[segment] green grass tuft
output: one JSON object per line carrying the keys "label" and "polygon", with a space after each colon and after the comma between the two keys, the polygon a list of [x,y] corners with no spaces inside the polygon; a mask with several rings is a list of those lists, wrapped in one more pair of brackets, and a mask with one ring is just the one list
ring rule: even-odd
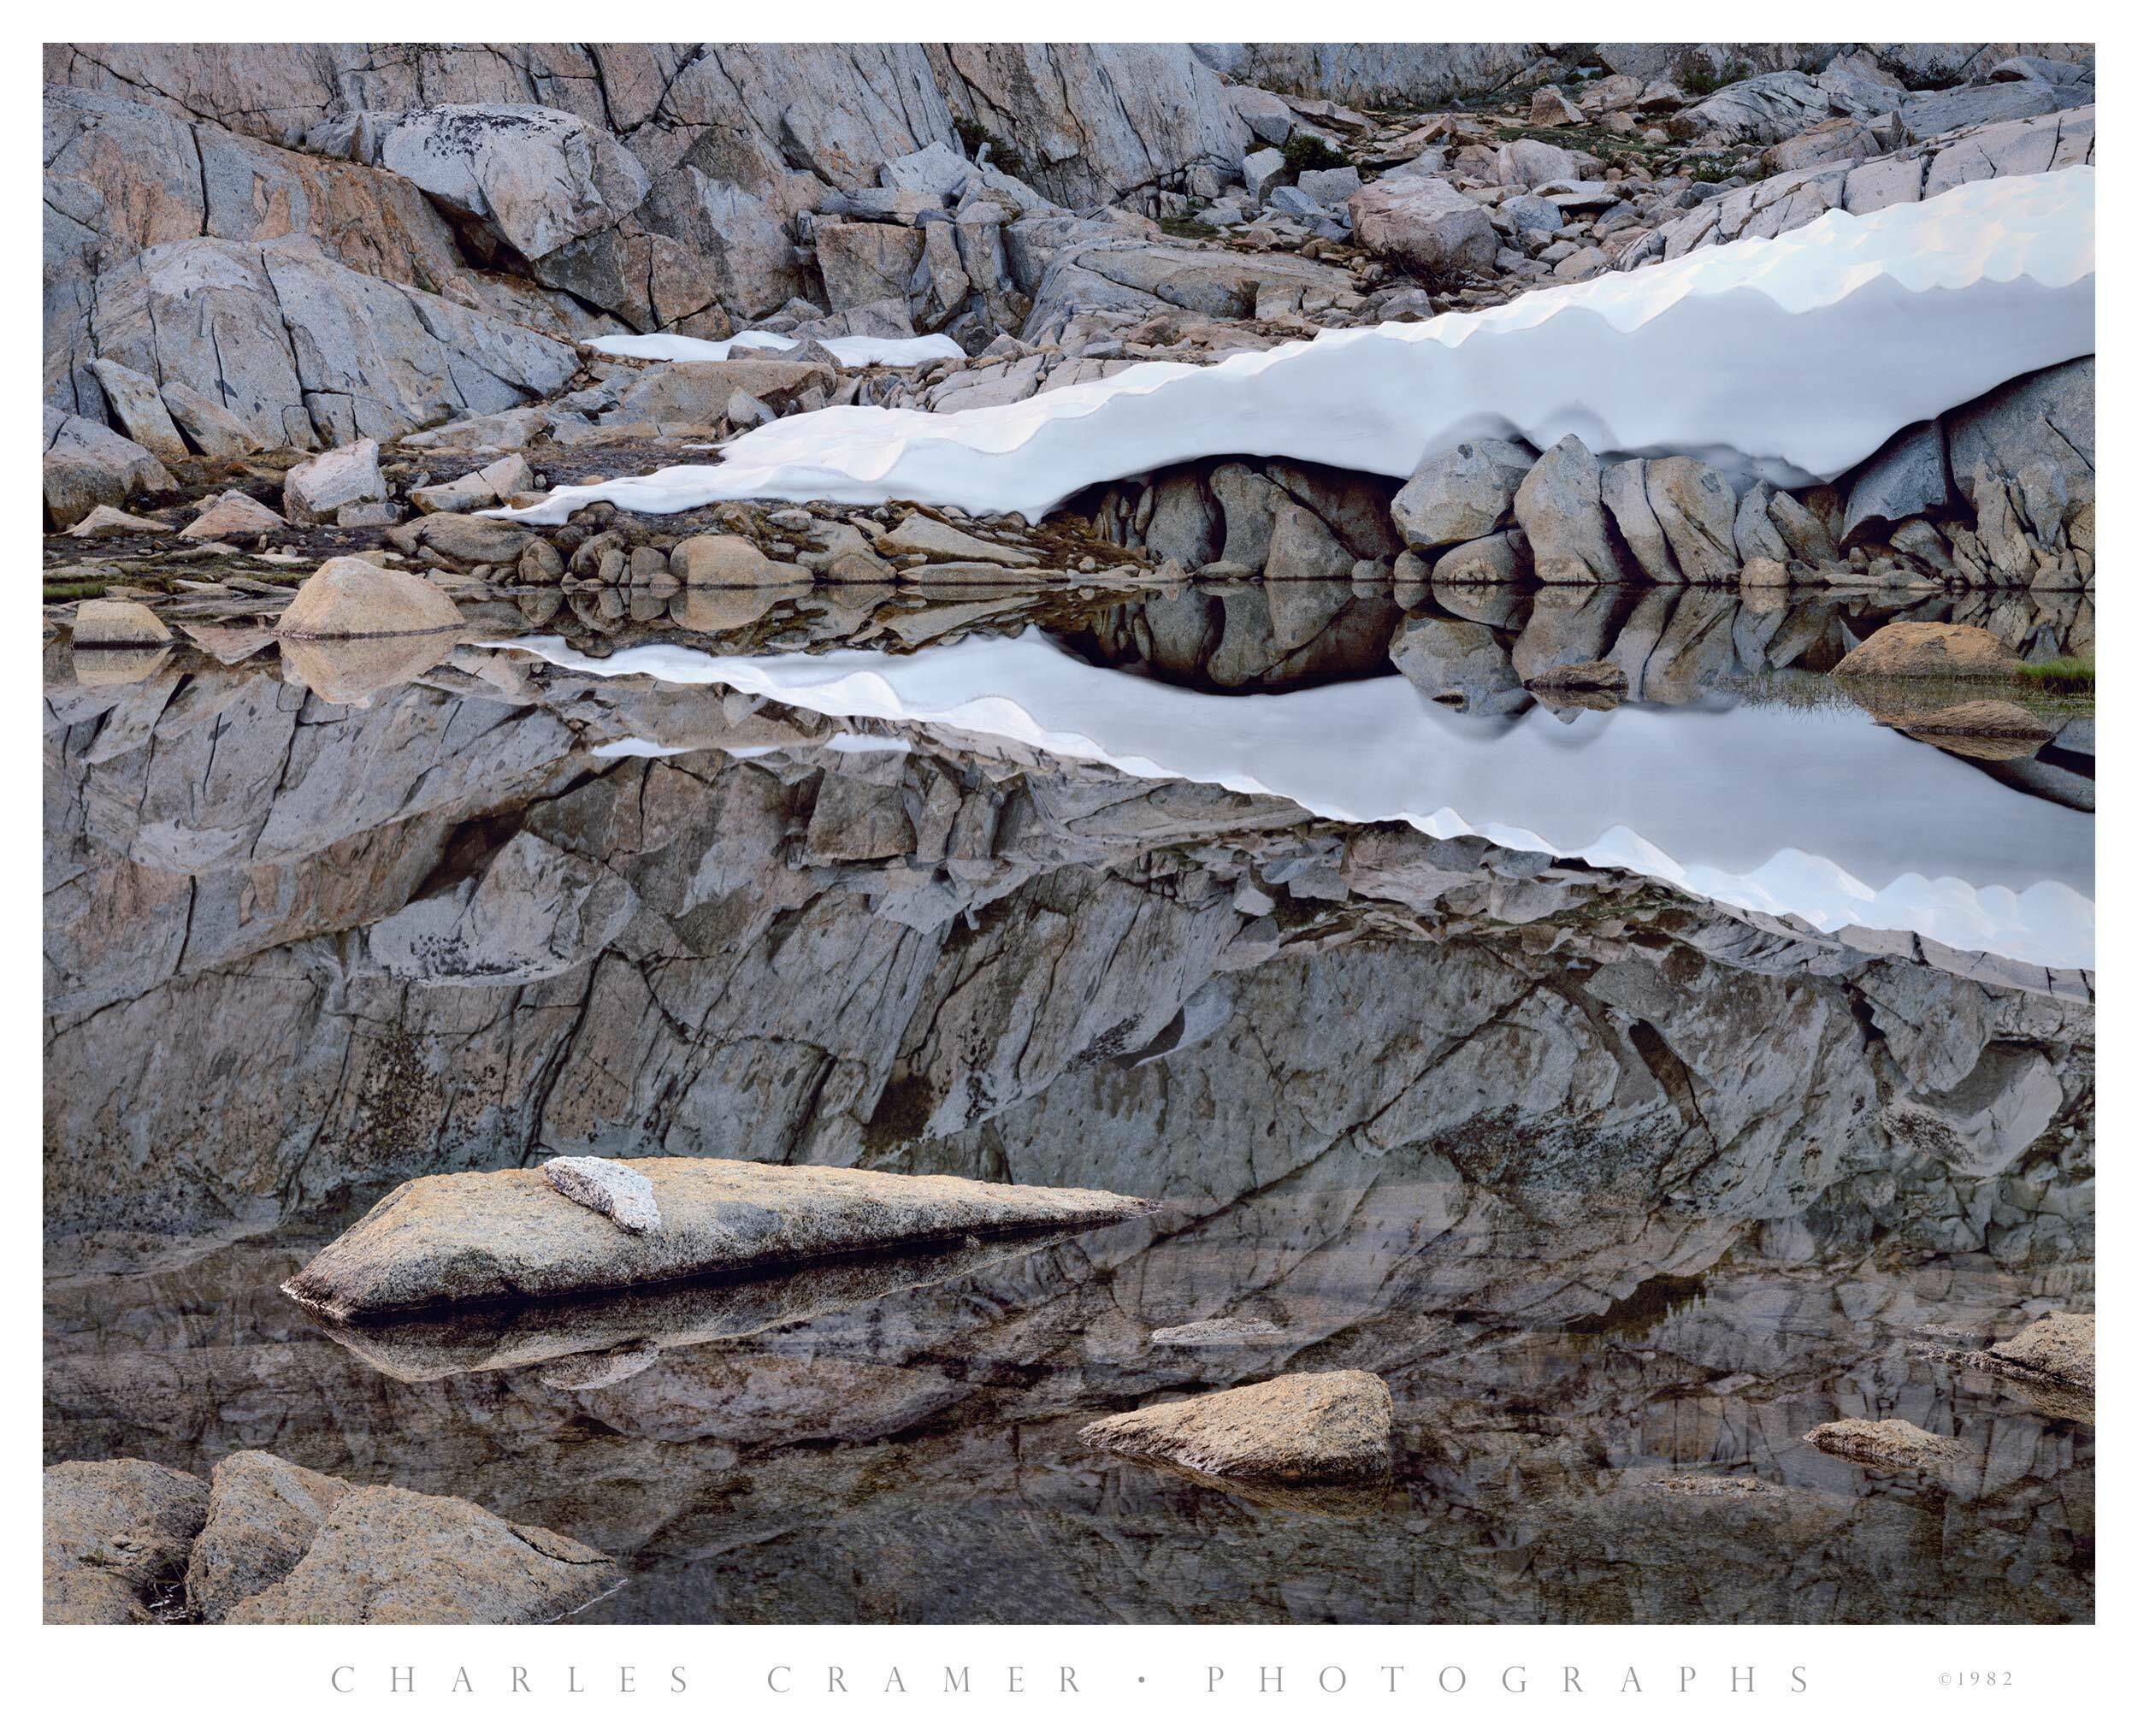
{"label": "green grass tuft", "polygon": [[2092,694],[2094,689],[2094,664],[2090,658],[2064,657],[2038,663],[2023,664],[2018,667],[2016,677],[2021,683],[2053,694]]}

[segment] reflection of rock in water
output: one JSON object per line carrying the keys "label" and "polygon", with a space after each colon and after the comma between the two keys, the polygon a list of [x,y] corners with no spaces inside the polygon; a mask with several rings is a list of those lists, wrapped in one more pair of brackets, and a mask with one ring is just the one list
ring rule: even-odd
{"label": "reflection of rock in water", "polygon": [[374,694],[417,677],[449,656],[465,635],[460,629],[368,638],[322,639],[285,638],[279,642],[289,679],[332,704],[362,706],[369,704]]}
{"label": "reflection of rock in water", "polygon": [[[255,1445],[338,1477],[464,1497],[601,1549],[631,1577],[601,1620],[2070,1620],[2091,1610],[2092,1432],[2043,1397],[1958,1356],[2012,1336],[2032,1308],[2091,1307],[2093,1119],[2091,982],[1952,956],[1934,969],[1906,936],[1833,938],[1725,913],[1645,881],[1468,841],[1313,819],[1283,800],[1068,765],[918,729],[903,754],[834,750],[836,723],[724,694],[572,676],[466,647],[361,711],[284,686],[265,659],[218,672],[188,651],[132,687],[74,686],[65,647],[49,655],[47,1209],[55,1228],[198,1231],[192,1244],[74,1240],[50,1260],[46,1450],[56,1457],[141,1456],[198,1472]],[[666,1147],[1177,1196],[1164,1216],[917,1274],[871,1265],[708,1297],[709,1314],[529,1317],[333,1343],[275,1290],[357,1209],[414,1169],[516,1166],[557,1149],[630,1154]],[[1198,1391],[1336,1366],[1373,1370],[1395,1395],[1396,1475],[1375,1517],[1349,1524],[1088,1452],[1075,1434],[1094,1419]],[[1757,611],[1723,593],[1728,623],[1683,630],[1686,669],[1797,667],[1840,648],[1858,602],[1822,594]],[[1800,1438],[1840,1415],[1899,1415],[1963,1447],[1936,1486],[1833,1460]],[[861,605],[838,632],[972,631],[960,602],[895,593]],[[2091,786],[2090,723],[2028,759],[1983,768]],[[1462,596],[1511,660],[1536,611],[1509,593]],[[840,605],[824,593],[785,600],[736,634],[759,647]],[[1154,1345],[1155,1331],[1230,1316],[1273,1328],[1226,1344]],[[986,630],[1031,618],[996,598]]]}
{"label": "reflection of rock in water", "polygon": [[[149,688],[52,694],[47,1200],[56,1224],[195,1227],[377,1192],[415,1170],[522,1164],[548,1151],[712,1150],[1230,1199],[1329,1152],[1412,1175],[1449,1163],[1481,1180],[1633,1187],[1772,1209],[1896,1161],[1907,1121],[1881,1112],[1973,1087],[2006,1131],[1966,1169],[2008,1166],[2013,1141],[2082,1137],[2091,1026],[2082,977],[1948,954],[1932,970],[1907,936],[1826,937],[1775,919],[1741,920],[1646,882],[1470,841],[1311,819],[1287,801],[920,739],[908,753],[819,748],[826,725],[713,694],[514,667],[493,685],[487,653],[463,652],[385,705],[341,710],[253,671],[198,671]],[[2037,1057],[2061,1097],[2009,1118],[1994,1102],[2014,1049]],[[672,758],[591,757],[583,741],[661,737],[676,725],[703,748]]]}
{"label": "reflection of rock in water", "polygon": [[404,1382],[543,1364],[545,1381],[568,1390],[609,1385],[643,1370],[664,1350],[745,1336],[873,1302],[900,1290],[963,1277],[1058,1237],[1028,1237],[815,1265],[715,1284],[672,1286],[512,1307],[481,1306],[357,1322],[322,1321],[321,1330],[380,1371]]}

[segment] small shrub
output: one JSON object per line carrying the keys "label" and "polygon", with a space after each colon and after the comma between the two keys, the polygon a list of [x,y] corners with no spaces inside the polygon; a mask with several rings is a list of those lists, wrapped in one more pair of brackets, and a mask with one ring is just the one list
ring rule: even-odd
{"label": "small shrub", "polygon": [[1350,160],[1344,153],[1332,147],[1318,136],[1296,130],[1284,146],[1284,162],[1285,170],[1294,174],[1310,170],[1341,168],[1349,165]]}
{"label": "small shrub", "polygon": [[1689,94],[1698,98],[1752,75],[1752,67],[1741,57],[1733,56],[1718,68],[1696,50],[1688,50],[1679,56],[1670,68],[1673,80]]}
{"label": "small shrub", "polygon": [[989,164],[1021,180],[1025,175],[1025,166],[1020,155],[1014,147],[970,119],[958,119],[954,123],[966,156],[977,161],[983,145],[989,148]]}

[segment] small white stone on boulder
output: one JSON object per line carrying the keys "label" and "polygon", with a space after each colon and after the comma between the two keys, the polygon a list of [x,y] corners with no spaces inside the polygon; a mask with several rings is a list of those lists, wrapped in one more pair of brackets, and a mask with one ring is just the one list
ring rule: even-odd
{"label": "small white stone on boulder", "polygon": [[648,1178],[624,1163],[597,1157],[554,1157],[541,1166],[554,1189],[568,1199],[607,1216],[621,1228],[635,1235],[660,1230],[662,1219]]}

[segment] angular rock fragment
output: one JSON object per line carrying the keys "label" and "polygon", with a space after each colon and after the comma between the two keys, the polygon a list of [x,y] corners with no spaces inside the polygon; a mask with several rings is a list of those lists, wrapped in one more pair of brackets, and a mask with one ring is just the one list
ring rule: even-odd
{"label": "angular rock fragment", "polygon": [[1502,527],[1511,512],[1516,491],[1537,458],[1533,450],[1518,442],[1481,438],[1464,442],[1424,459],[1391,502],[1392,521],[1410,548],[1424,550],[1481,539]]}
{"label": "angular rock fragment", "polygon": [[1230,1391],[1155,1406],[1105,1419],[1081,1429],[1078,1438],[1088,1446],[1132,1456],[1167,1461],[1194,1472],[1250,1482],[1314,1484],[1370,1480],[1389,1475],[1392,1463],[1393,1400],[1383,1379],[1364,1370],[1291,1374]]}
{"label": "angular rock fragment", "polygon": [[74,645],[82,647],[127,647],[161,646],[173,639],[169,628],[143,604],[123,599],[95,598],[86,599],[77,606],[73,636]]}
{"label": "angular rock fragment", "polygon": [[1601,502],[1601,472],[1597,460],[1580,438],[1569,434],[1539,458],[1519,487],[1515,498],[1515,515],[1529,542],[1536,576],[1545,582],[1574,583],[1622,582],[1627,576],[1610,540]]}
{"label": "angular rock fragment", "polygon": [[237,538],[253,537],[287,527],[283,517],[243,491],[232,488],[214,499],[177,534],[191,541],[226,541]]}
{"label": "angular rock fragment", "polygon": [[167,464],[182,463],[190,454],[155,383],[144,375],[106,357],[92,363],[89,368],[105,393],[116,422],[127,436]]}
{"label": "angular rock fragment", "polygon": [[203,1525],[209,1505],[209,1487],[198,1478],[145,1460],[121,1459],[101,1461],[70,1461],[47,1467],[43,1475],[44,1620],[54,1623],[133,1623],[151,1620],[143,1594],[181,1574],[193,1538]]}
{"label": "angular rock fragment", "polygon": [[1351,195],[1347,206],[1359,243],[1372,251],[1394,259],[1428,284],[1491,269],[1498,241],[1486,211],[1444,180],[1426,175],[1383,178]]}
{"label": "angular rock fragment", "polygon": [[292,524],[334,523],[340,509],[358,504],[387,500],[388,493],[379,464],[378,441],[367,438],[322,452],[294,466],[285,476],[283,492],[284,512]]}
{"label": "angular rock fragment", "polygon": [[650,1183],[662,1228],[634,1236],[564,1198],[540,1172],[518,1171],[418,1178],[399,1187],[283,1286],[287,1293],[338,1320],[450,1304],[565,1296],[752,1271],[758,1268],[969,1236],[1099,1225],[1144,1213],[1149,1202],[1092,1190],[1021,1187],[947,1178],[700,1158],[650,1157],[632,1166]]}
{"label": "angular rock fragment", "polygon": [[540,1167],[557,1191],[569,1200],[599,1213],[626,1231],[637,1235],[659,1231],[663,1225],[648,1178],[627,1164],[596,1157],[559,1157],[548,1160]]}
{"label": "angular rock fragment", "polygon": [[43,481],[46,515],[54,528],[63,530],[72,527],[97,505],[121,505],[135,493],[167,490],[176,487],[175,479],[151,452],[97,422],[45,406]]}
{"label": "angular rock fragment", "polygon": [[158,521],[127,513],[114,506],[99,505],[67,532],[69,536],[82,540],[94,540],[109,536],[167,534],[170,527]]}

